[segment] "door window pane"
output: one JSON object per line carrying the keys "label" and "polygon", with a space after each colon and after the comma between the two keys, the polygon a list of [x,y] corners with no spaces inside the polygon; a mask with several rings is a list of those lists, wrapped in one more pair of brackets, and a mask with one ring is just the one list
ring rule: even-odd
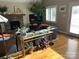
{"label": "door window pane", "polygon": [[71,21],[70,28],[70,32],[75,34],[79,34],[79,6],[73,6],[72,9]]}

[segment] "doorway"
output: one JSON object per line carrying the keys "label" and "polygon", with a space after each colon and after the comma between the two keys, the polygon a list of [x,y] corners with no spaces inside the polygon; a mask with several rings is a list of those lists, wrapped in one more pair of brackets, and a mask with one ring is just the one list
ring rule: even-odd
{"label": "doorway", "polygon": [[79,6],[72,6],[71,18],[70,25],[70,33],[77,35],[79,34]]}

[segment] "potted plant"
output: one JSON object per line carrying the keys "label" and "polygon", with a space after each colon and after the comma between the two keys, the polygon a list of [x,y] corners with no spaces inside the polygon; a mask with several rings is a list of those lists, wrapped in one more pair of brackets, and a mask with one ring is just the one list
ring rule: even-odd
{"label": "potted plant", "polygon": [[5,6],[1,7],[3,6],[0,7],[0,12],[3,13],[7,11],[7,7]]}
{"label": "potted plant", "polygon": [[45,6],[41,3],[37,2],[35,4],[34,2],[30,9],[31,12],[37,15],[38,15],[42,16],[45,10]]}

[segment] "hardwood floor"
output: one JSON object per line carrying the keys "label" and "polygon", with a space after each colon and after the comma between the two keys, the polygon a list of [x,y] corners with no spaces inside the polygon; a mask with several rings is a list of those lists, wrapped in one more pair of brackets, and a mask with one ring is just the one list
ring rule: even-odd
{"label": "hardwood floor", "polygon": [[53,43],[55,43],[52,47],[52,48],[66,59],[79,59],[79,39],[70,37],[62,34],[59,34],[57,37],[56,41]]}

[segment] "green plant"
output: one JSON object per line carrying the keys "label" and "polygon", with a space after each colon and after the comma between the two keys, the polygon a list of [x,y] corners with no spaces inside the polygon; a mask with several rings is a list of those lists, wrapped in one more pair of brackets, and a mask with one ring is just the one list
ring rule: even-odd
{"label": "green plant", "polygon": [[41,3],[35,2],[37,3],[35,3],[31,6],[30,11],[37,15],[42,15],[45,10],[45,6]]}
{"label": "green plant", "polygon": [[7,7],[6,6],[2,7],[1,5],[0,10],[0,12],[3,13],[7,11]]}

